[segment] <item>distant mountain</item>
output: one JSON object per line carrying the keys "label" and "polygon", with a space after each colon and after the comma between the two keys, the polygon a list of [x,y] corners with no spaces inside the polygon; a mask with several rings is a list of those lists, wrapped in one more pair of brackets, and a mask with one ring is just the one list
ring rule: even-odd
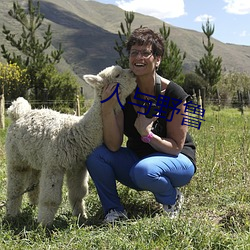
{"label": "distant mountain", "polygon": [[[115,5],[105,4],[93,1],[75,0],[40,0],[40,11],[45,15],[44,26],[39,29],[41,33],[46,30],[46,25],[50,23],[53,31],[53,45],[56,49],[61,42],[64,52],[63,56],[64,60],[60,64],[61,70],[70,70],[79,77],[79,82],[83,85],[82,74],[95,74],[108,66],[115,64],[115,61],[119,58],[118,54],[114,49],[115,41],[119,41],[117,33],[120,28],[120,23],[124,21],[124,11]],[[206,52],[203,47],[202,39],[205,38],[203,33],[192,30],[183,29],[167,24],[170,28],[170,39],[174,41],[181,50],[186,52],[187,56],[183,66],[184,72],[193,71],[196,65]],[[214,56],[221,56],[223,60],[223,69],[227,71],[233,71],[250,73],[250,46],[226,44],[212,38],[214,45]],[[8,12],[12,7],[14,1],[6,0],[0,1],[0,10],[1,24],[5,24],[7,28],[17,33],[20,32],[20,25],[9,17]],[[135,13],[135,19],[133,23],[133,29],[142,26],[147,26],[158,32],[162,26],[163,21],[153,17]],[[4,44],[8,47],[5,40],[1,34],[0,39],[0,44]],[[90,88],[85,88],[85,94],[87,97],[91,94]],[[28,0],[21,0],[19,4],[26,4]],[[1,57],[0,61],[4,61]]]}

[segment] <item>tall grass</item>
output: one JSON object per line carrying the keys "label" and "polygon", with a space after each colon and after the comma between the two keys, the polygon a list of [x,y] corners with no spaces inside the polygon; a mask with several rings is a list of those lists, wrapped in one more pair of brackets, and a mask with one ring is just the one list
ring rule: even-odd
{"label": "tall grass", "polygon": [[[238,110],[229,109],[217,111],[207,108],[205,118],[200,130],[189,128],[191,133],[197,145],[197,172],[189,185],[181,189],[185,196],[185,202],[180,217],[175,220],[170,220],[162,215],[158,205],[154,200],[153,196],[148,192],[137,192],[118,184],[119,193],[131,219],[125,222],[105,226],[101,224],[102,212],[98,198],[92,181],[90,181],[90,193],[86,200],[89,219],[82,224],[76,219],[71,217],[66,188],[64,188],[63,201],[57,214],[53,230],[47,230],[37,225],[35,219],[37,210],[29,206],[25,197],[24,201],[22,215],[12,221],[6,221],[4,215],[4,205],[0,210],[1,223],[0,228],[0,249],[7,249],[125,249],[136,249],[140,250],[149,249],[231,249],[250,249],[250,132],[250,113],[248,109],[242,116]],[[6,167],[4,149],[4,143],[6,131],[0,131],[0,203],[5,203],[6,181]]]}

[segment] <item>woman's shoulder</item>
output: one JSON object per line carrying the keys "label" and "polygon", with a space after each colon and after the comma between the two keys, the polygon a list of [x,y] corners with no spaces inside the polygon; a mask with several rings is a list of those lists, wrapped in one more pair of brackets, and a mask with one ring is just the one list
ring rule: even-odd
{"label": "woman's shoulder", "polygon": [[179,99],[185,99],[189,96],[181,86],[174,82],[170,80],[163,78],[162,79],[162,94],[166,94],[164,95],[169,96]]}
{"label": "woman's shoulder", "polygon": [[167,79],[160,76],[161,80],[161,94],[165,94],[166,90],[171,82],[171,81]]}

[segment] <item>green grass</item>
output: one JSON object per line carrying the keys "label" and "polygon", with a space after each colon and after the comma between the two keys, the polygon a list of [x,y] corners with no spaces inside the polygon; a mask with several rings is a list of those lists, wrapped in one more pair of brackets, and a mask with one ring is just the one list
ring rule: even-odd
{"label": "green grass", "polygon": [[[181,189],[185,196],[185,203],[180,217],[176,220],[169,220],[163,216],[151,193],[147,192],[137,192],[119,184],[118,187],[121,198],[131,219],[128,221],[106,226],[101,225],[102,212],[96,192],[92,182],[90,180],[90,193],[86,200],[89,219],[82,224],[75,218],[71,217],[66,188],[64,187],[63,201],[56,216],[53,230],[47,230],[37,225],[35,221],[37,210],[29,206],[26,198],[24,199],[22,215],[12,221],[5,221],[5,206],[1,207],[0,212],[1,221],[0,226],[0,249],[120,249],[136,249],[140,250],[153,249],[168,249],[173,250],[182,249],[250,249],[250,132],[250,111],[246,110],[243,116],[236,109],[227,109],[217,112],[207,107],[205,119],[200,130],[189,128],[191,133],[197,145],[197,172],[190,184]],[[6,181],[6,168],[4,148],[4,142],[6,131],[0,131],[0,203],[5,203]]]}

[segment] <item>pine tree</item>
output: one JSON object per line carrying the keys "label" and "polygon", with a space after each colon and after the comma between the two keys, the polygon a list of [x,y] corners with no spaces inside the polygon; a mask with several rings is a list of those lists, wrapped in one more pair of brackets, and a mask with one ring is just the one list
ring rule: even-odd
{"label": "pine tree", "polygon": [[51,51],[50,55],[45,52],[51,46],[52,38],[51,26],[48,25],[47,29],[42,38],[38,38],[37,32],[38,28],[42,25],[44,19],[44,15],[40,13],[40,4],[38,0],[35,6],[32,0],[28,0],[28,6],[27,11],[21,7],[18,2],[13,2],[13,9],[8,12],[9,16],[20,23],[22,26],[22,33],[19,39],[17,39],[15,34],[14,34],[3,25],[3,33],[6,39],[14,49],[17,52],[9,53],[3,44],[1,46],[2,50],[1,53],[8,63],[16,63],[22,68],[27,68],[27,74],[30,78],[30,88],[34,88],[35,96],[36,100],[42,99],[43,92],[44,88],[43,81],[40,80],[39,74],[45,65],[49,64],[54,65],[60,61],[63,51],[60,43],[59,48],[60,49]]}
{"label": "pine tree", "polygon": [[212,53],[214,46],[215,45],[211,42],[211,38],[214,32],[215,26],[210,24],[209,19],[208,19],[206,23],[206,26],[202,25],[202,29],[207,38],[207,43],[206,45],[203,38],[203,45],[208,54],[204,54],[203,58],[201,58],[199,62],[199,66],[195,65],[195,73],[202,77],[208,84],[208,87],[207,92],[210,96],[212,94],[212,90],[216,83],[218,83],[220,79],[222,70],[222,57],[216,57],[215,59]]}
{"label": "pine tree", "polygon": [[123,23],[120,24],[121,31],[118,31],[118,35],[120,39],[121,43],[120,45],[116,40],[115,42],[116,46],[113,48],[119,53],[119,57],[121,57],[115,62],[123,68],[129,68],[129,62],[128,55],[124,51],[126,48],[126,42],[129,37],[131,34],[131,26],[134,19],[134,13],[125,11],[125,19],[126,31]]}
{"label": "pine tree", "polygon": [[162,28],[160,28],[160,32],[164,40],[164,55],[161,62],[158,72],[160,75],[168,79],[170,79],[178,83],[178,84],[182,84],[184,81],[184,75],[182,71],[183,62],[186,57],[186,53],[184,52],[182,56],[180,50],[175,43],[171,40],[169,40],[170,31],[170,27],[169,26],[167,30],[164,22]]}

